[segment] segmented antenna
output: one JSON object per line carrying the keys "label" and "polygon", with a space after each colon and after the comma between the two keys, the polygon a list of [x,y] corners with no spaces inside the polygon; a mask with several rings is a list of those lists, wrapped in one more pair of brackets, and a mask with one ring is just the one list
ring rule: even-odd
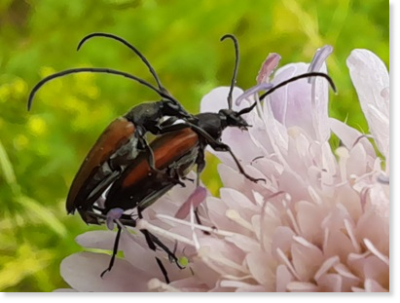
{"label": "segmented antenna", "polygon": [[232,101],[233,103],[232,96],[234,87],[236,83],[237,76],[239,64],[239,47],[237,39],[234,35],[230,34],[226,34],[220,38],[221,43],[223,41],[227,38],[231,39],[233,41],[235,50],[235,64],[229,92],[227,100],[228,100],[228,108],[232,110]]}
{"label": "segmented antenna", "polygon": [[34,97],[37,91],[46,83],[56,78],[71,74],[78,73],[86,72],[97,73],[103,73],[112,74],[125,77],[129,79],[133,80],[151,89],[160,95],[160,96],[175,102],[177,102],[175,99],[164,92],[159,90],[151,84],[144,80],[128,73],[120,71],[107,68],[87,68],[78,68],[68,69],[51,75],[43,79],[35,85],[30,94],[28,100],[28,106],[27,104],[28,111],[30,110]]}
{"label": "segmented antenna", "polygon": [[119,42],[123,44],[133,51],[142,61],[148,68],[150,72],[155,80],[160,91],[165,92],[163,93],[169,94],[168,90],[162,85],[161,81],[156,72],[150,63],[144,55],[134,46],[121,37],[112,34],[106,33],[97,32],[88,35],[83,38],[79,43],[77,49],[78,52],[85,42],[94,37],[102,37],[107,38],[118,41]]}
{"label": "segmented antenna", "polygon": [[[330,76],[324,73],[318,72],[308,72],[310,73],[306,73],[296,76],[295,76],[280,83],[270,89],[259,97],[260,102],[261,100],[272,93],[276,90],[290,83],[304,78],[315,77],[324,77],[329,83],[334,92],[336,92],[336,87],[333,81]],[[256,106],[257,102],[256,100],[252,105],[239,111],[238,115],[240,116],[249,112]]]}

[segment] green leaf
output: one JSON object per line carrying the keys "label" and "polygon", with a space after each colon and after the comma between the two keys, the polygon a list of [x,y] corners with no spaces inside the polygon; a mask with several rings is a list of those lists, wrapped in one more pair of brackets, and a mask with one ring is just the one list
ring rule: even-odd
{"label": "green leaf", "polygon": [[0,166],[3,173],[5,179],[8,184],[14,184],[16,181],[16,179],[14,171],[12,165],[4,148],[0,140]]}

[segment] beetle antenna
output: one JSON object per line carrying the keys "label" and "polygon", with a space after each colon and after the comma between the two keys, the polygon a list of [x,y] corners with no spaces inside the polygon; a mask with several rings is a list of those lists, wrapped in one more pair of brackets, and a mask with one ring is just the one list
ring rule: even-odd
{"label": "beetle antenna", "polygon": [[[295,76],[280,83],[270,89],[259,97],[260,101],[261,101],[267,96],[274,92],[276,90],[290,83],[304,78],[317,77],[324,77],[329,83],[332,89],[336,92],[336,87],[331,77],[328,75],[324,73],[318,72],[308,72],[310,73],[306,73],[296,76]],[[257,102],[256,100],[252,105],[248,107],[241,110],[238,114],[239,116],[249,112],[256,106]]]}
{"label": "beetle antenna", "polygon": [[36,84],[29,95],[27,108],[30,110],[34,97],[37,91],[46,83],[56,78],[62,77],[66,75],[77,73],[87,72],[96,73],[103,73],[112,74],[125,77],[129,79],[133,80],[151,89],[157,93],[162,97],[166,98],[172,101],[177,102],[173,97],[166,93],[158,89],[148,82],[142,79],[128,73],[112,69],[106,68],[89,68],[86,67],[82,68],[78,68],[68,69],[51,75],[46,77]]}
{"label": "beetle antenna", "polygon": [[232,78],[229,92],[228,97],[228,108],[231,109],[232,109],[232,96],[234,87],[236,83],[237,76],[239,64],[239,47],[237,39],[234,35],[230,34],[226,34],[220,38],[221,43],[223,41],[227,38],[231,39],[233,41],[235,50],[235,64]]}
{"label": "beetle antenna", "polygon": [[161,81],[156,72],[150,63],[142,53],[134,46],[121,37],[112,34],[106,33],[97,32],[88,35],[83,38],[79,43],[77,49],[77,51],[79,51],[83,44],[90,39],[94,37],[102,37],[109,38],[113,40],[115,40],[123,44],[133,51],[142,61],[148,68],[150,72],[154,78],[160,91],[165,92],[163,93],[169,94],[168,90],[162,85]]}

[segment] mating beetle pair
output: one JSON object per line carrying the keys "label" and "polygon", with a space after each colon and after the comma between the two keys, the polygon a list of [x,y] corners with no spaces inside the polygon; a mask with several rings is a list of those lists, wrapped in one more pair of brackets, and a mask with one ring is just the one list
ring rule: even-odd
{"label": "mating beetle pair", "polygon": [[[158,88],[135,76],[115,70],[99,68],[85,68],[71,69],[49,76],[38,83],[32,91],[28,103],[29,108],[35,93],[47,81],[68,74],[82,72],[111,73],[132,79],[154,90],[162,97],[161,101],[142,104],[132,109],[124,116],[113,121],[101,135],[81,166],[71,186],[67,201],[67,212],[72,213],[77,209],[85,222],[99,224],[99,218],[103,218],[111,210],[117,208],[125,210],[137,207],[139,214],[175,185],[180,184],[194,165],[197,164],[197,184],[199,180],[199,176],[205,165],[204,150],[208,144],[215,150],[229,152],[235,161],[241,173],[252,181],[259,181],[246,174],[230,147],[220,141],[223,130],[227,127],[237,127],[245,130],[249,126],[242,116],[253,109],[256,103],[238,112],[232,110],[232,93],[236,78],[239,60],[237,39],[231,35],[224,35],[221,40],[228,38],[232,39],[235,45],[236,61],[228,99],[228,108],[216,113],[202,113],[194,116],[187,113],[162,85],[152,66],[137,49],[121,38],[109,34],[95,33],[83,38],[77,49],[88,39],[97,36],[112,38],[126,45],[136,53],[147,66],[157,82]],[[311,72],[288,80],[274,87],[260,97],[261,100],[278,88],[298,79],[315,76],[325,77],[333,85],[329,77],[324,73]],[[143,230],[150,248],[155,249],[155,243],[167,252],[170,258],[177,262],[176,257],[156,237]],[[102,214],[94,211],[94,204],[109,186],[104,208],[98,209]],[[147,132],[158,136],[149,146],[145,136]],[[134,220],[123,215],[124,222],[134,226]],[[157,259],[167,281],[168,277],[161,261]],[[120,233],[119,227],[116,244],[117,245]],[[108,269],[112,268],[113,258]],[[116,253],[116,245],[113,252]]]}

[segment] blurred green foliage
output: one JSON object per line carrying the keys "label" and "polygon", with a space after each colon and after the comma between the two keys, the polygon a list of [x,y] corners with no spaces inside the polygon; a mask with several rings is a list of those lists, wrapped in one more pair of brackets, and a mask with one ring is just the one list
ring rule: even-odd
{"label": "blurred green foliage", "polygon": [[[42,88],[36,98],[31,113],[26,111],[27,96],[31,88],[45,75],[71,67],[88,66],[110,67],[130,72],[152,82],[147,69],[129,50],[114,42],[99,38],[89,42],[77,53],[75,49],[79,40],[90,32],[107,32],[119,35],[136,45],[154,65],[164,84],[189,111],[196,114],[202,96],[216,86],[229,85],[234,57],[231,45],[218,43],[224,33],[233,33],[239,38],[241,49],[241,66],[239,71],[238,86],[247,88],[254,84],[259,67],[270,51],[282,54],[282,63],[311,60],[315,49],[325,44],[334,45],[334,54],[328,59],[328,67],[340,93],[331,97],[330,114],[365,132],[368,128],[358,103],[345,63],[347,57],[353,48],[368,48],[380,56],[388,67],[389,53],[389,7],[387,1],[335,0],[228,1],[144,0],[0,0],[0,264],[0,291],[47,291],[66,286],[59,274],[59,264],[64,257],[81,249],[73,240],[79,234],[93,228],[85,225],[78,216],[67,216],[64,205],[69,186],[83,158],[98,136],[110,121],[140,102],[159,99],[153,92],[130,81],[110,75],[78,74],[53,81]],[[220,183],[215,172],[216,160],[209,156],[209,165],[203,179],[216,194]]]}

